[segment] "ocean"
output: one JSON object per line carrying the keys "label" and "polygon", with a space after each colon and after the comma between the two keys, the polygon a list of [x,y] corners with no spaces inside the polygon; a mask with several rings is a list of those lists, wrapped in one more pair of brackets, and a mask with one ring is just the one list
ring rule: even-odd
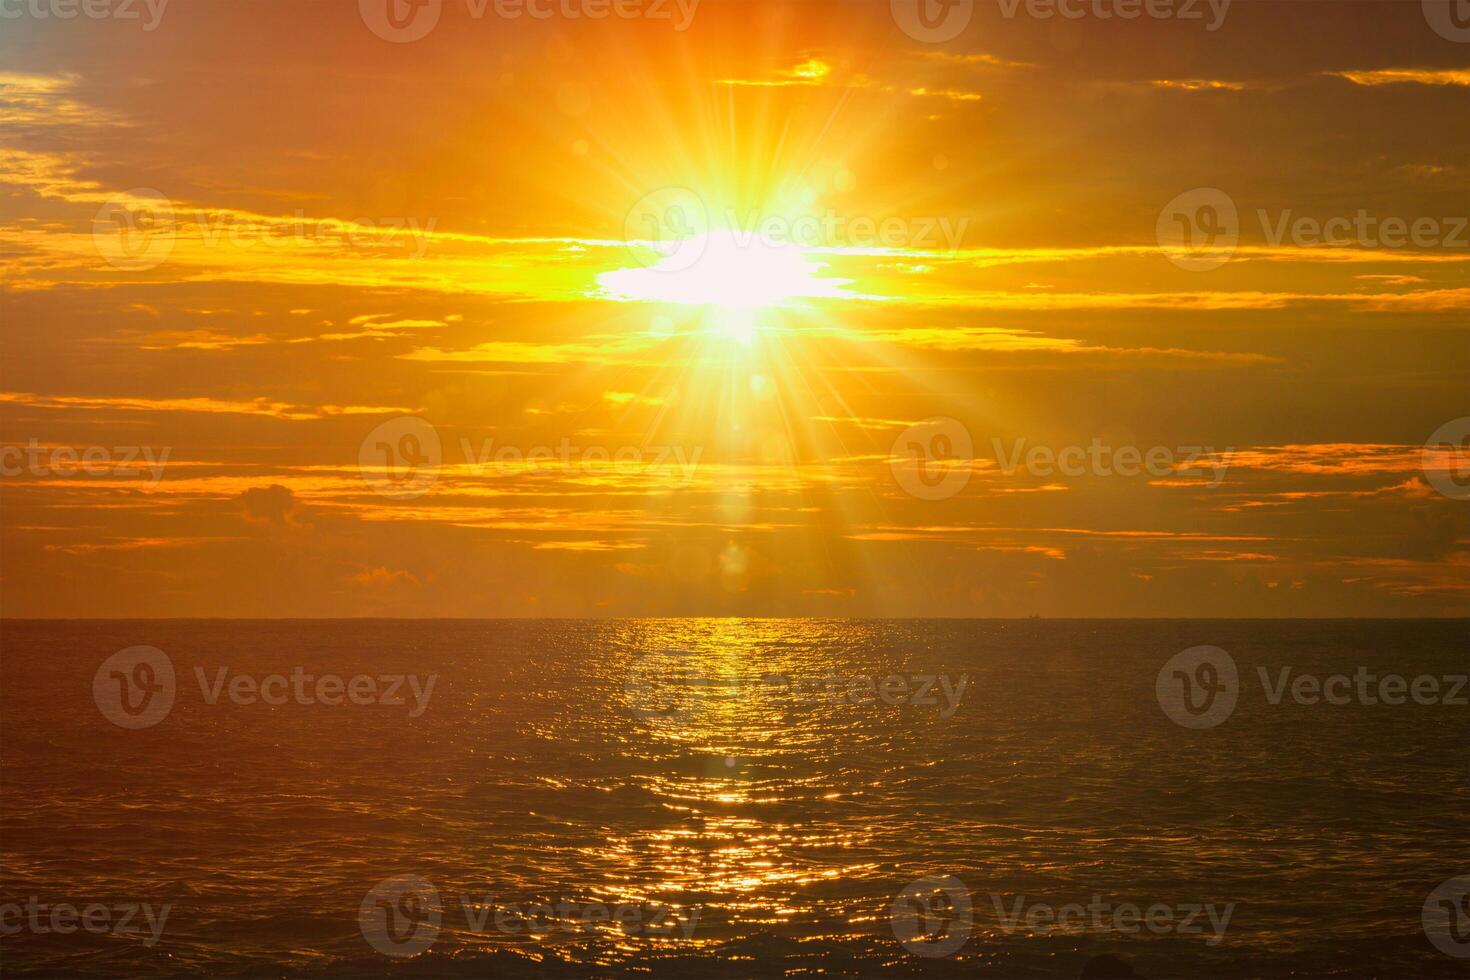
{"label": "ocean", "polygon": [[1470,977],[1470,716],[1464,686],[1470,623],[1459,621],[785,620],[685,619],[582,621],[7,621],[0,625],[0,970],[5,976],[1006,977]]}

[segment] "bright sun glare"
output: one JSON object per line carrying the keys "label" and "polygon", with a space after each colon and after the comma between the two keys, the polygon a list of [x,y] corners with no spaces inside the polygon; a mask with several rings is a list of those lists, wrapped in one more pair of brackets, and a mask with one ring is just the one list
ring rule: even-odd
{"label": "bright sun glare", "polygon": [[648,267],[621,269],[601,274],[597,279],[602,297],[626,301],[652,301],[747,311],[785,305],[794,299],[852,297],[844,288],[851,280],[820,276],[826,264],[814,258],[809,249],[765,238],[755,233],[721,230],[671,243],[659,249],[661,257]]}

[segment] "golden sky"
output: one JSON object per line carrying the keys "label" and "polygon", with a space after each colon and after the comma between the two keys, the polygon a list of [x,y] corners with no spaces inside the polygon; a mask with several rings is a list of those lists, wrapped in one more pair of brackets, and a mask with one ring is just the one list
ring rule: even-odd
{"label": "golden sky", "polygon": [[100,1],[66,19],[67,0],[0,0],[0,611],[9,616],[599,616],[603,615],[1304,616],[1470,615],[1470,525],[1464,452],[1470,416],[1470,30],[1429,2],[1156,2],[1152,17],[1127,0],[916,2],[689,0]]}

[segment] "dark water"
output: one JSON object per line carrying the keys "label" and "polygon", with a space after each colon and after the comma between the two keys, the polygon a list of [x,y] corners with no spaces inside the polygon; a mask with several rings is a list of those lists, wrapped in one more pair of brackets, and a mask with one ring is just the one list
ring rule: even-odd
{"label": "dark water", "polygon": [[[7,622],[3,624],[3,861],[0,960],[5,976],[231,975],[278,976],[1078,976],[1090,957],[1116,955],[1143,976],[1470,976],[1470,960],[1441,950],[1427,933],[1422,910],[1437,885],[1470,873],[1470,708],[1451,704],[1270,703],[1255,668],[1316,674],[1459,675],[1470,669],[1467,622],[665,620],[661,621]],[[1224,649],[1239,668],[1236,709],[1215,728],[1190,729],[1169,719],[1155,689],[1161,667],[1179,652],[1204,643]],[[163,676],[116,663],[95,675],[114,652],[143,643],[165,652],[175,671],[174,704],[154,725],[128,730],[107,720],[127,682],[162,699]],[[290,675],[416,675],[397,691],[405,703],[297,703]],[[33,895],[40,905],[106,906],[110,925],[64,933],[20,919]],[[286,675],[267,689],[280,704],[232,702],[229,677]],[[1441,946],[1470,954],[1469,910],[1447,907]],[[1117,909],[1161,907],[1156,927],[1120,932]],[[114,927],[129,902],[165,915],[155,941],[142,911],[130,931]],[[503,929],[474,915],[514,905],[529,914]],[[1047,913],[1072,903],[1100,908],[1057,927]],[[228,669],[216,704],[201,691],[196,666],[211,686]],[[618,911],[639,921],[604,922],[588,907]]]}

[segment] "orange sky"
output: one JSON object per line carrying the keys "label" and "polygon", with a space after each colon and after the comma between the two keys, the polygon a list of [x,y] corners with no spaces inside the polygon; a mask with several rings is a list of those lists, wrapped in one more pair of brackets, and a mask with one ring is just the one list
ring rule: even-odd
{"label": "orange sky", "polygon": [[53,17],[56,0],[0,1],[0,611],[9,616],[489,616],[604,615],[1313,616],[1470,614],[1470,548],[1462,460],[1425,442],[1462,439],[1470,355],[1470,40],[1420,2],[1196,3],[1202,17],[1121,17],[1116,0],[1071,4],[1071,16],[994,0],[928,10],[959,32],[941,41],[914,27],[912,3],[542,0],[543,19],[465,0],[395,8],[415,40],[394,40],[384,1],[132,3],[139,16]]}

